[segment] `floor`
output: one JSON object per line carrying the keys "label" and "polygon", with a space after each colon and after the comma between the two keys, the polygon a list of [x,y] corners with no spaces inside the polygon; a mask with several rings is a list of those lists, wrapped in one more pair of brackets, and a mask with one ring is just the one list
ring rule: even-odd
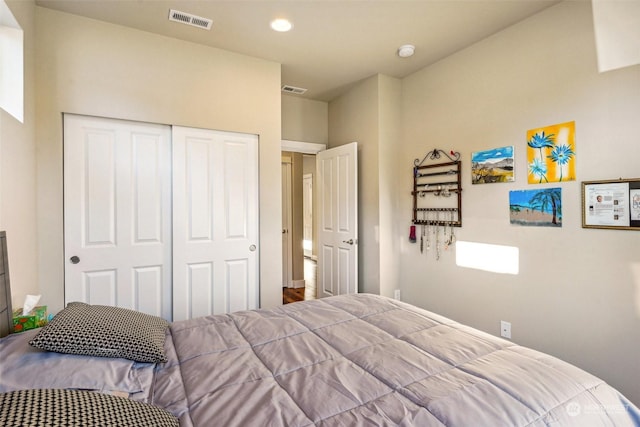
{"label": "floor", "polygon": [[304,271],[305,287],[301,288],[283,288],[283,304],[311,299],[315,299],[316,295],[317,262],[311,258],[305,257],[304,262]]}
{"label": "floor", "polygon": [[283,304],[286,304],[299,301],[303,301],[304,299],[305,288],[283,288]]}

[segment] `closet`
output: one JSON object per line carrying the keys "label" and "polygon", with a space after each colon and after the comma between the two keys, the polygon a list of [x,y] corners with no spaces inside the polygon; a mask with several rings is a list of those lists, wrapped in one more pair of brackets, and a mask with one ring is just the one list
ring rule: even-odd
{"label": "closet", "polygon": [[258,267],[259,263],[258,220],[258,137],[254,135],[77,115],[64,114],[64,189],[65,303],[76,301],[129,308],[175,320],[255,308],[259,306]]}

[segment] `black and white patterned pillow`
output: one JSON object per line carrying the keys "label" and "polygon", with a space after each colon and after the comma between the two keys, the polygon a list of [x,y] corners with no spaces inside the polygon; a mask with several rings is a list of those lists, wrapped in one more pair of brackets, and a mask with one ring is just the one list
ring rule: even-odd
{"label": "black and white patterned pillow", "polygon": [[0,425],[10,427],[60,427],[64,426],[89,427],[105,427],[109,426],[128,427],[179,427],[178,419],[166,410],[151,405],[121,397],[86,391],[55,389],[31,389],[10,392],[0,394]]}
{"label": "black and white patterned pillow", "polygon": [[93,305],[77,302],[73,302],[57,314],[29,343],[34,347],[53,352],[106,357],[118,357],[141,362],[167,362],[164,351],[164,344],[168,322],[162,318],[127,309],[109,306]]}

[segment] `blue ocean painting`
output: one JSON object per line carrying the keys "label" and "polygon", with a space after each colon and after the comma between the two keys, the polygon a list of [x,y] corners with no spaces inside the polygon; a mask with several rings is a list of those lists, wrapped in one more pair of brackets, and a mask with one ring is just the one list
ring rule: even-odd
{"label": "blue ocean painting", "polygon": [[510,223],[514,225],[531,226],[562,227],[562,211],[561,188],[544,188],[546,189],[524,190],[509,191],[510,217]]}

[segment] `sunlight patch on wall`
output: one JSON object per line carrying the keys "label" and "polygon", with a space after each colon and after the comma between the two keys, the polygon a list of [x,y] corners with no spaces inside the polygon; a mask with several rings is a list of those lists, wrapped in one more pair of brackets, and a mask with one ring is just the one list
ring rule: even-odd
{"label": "sunlight patch on wall", "polygon": [[510,274],[519,274],[519,250],[517,247],[480,243],[461,241],[456,241],[456,264],[461,267],[470,268],[499,273]]}

